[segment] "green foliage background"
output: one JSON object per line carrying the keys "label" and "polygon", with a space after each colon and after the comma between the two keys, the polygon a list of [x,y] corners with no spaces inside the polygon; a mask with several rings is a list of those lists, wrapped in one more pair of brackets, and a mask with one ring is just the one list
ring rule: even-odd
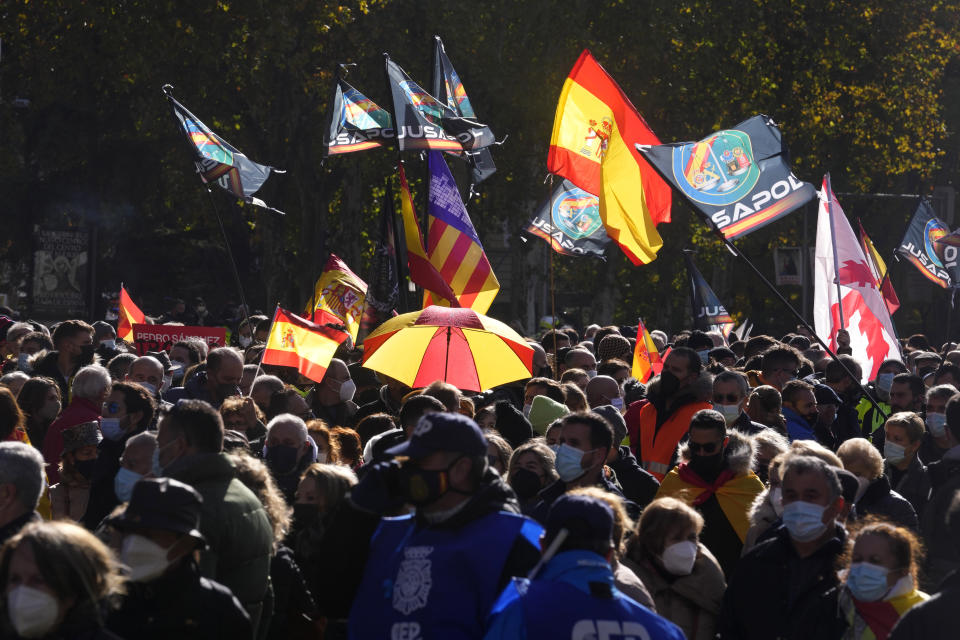
{"label": "green foliage background", "polygon": [[[468,207],[505,286],[491,313],[525,321],[533,310],[542,316],[547,257],[545,244],[517,239],[538,201],[546,197],[545,160],[557,97],[571,65],[583,48],[591,48],[663,141],[692,140],[761,112],[780,123],[797,175],[816,184],[829,171],[849,217],[861,217],[883,253],[889,254],[916,202],[907,199],[862,197],[867,192],[918,194],[954,184],[958,176],[959,3],[879,0],[806,2],[789,0],[492,2],[244,0],[117,0],[9,0],[0,5],[0,217],[0,291],[15,293],[28,273],[32,224],[92,225],[98,230],[98,288],[114,291],[122,279],[149,311],[161,312],[165,295],[202,295],[215,304],[236,297],[215,219],[159,87],[171,82],[180,101],[252,159],[288,170],[271,178],[259,195],[289,215],[283,218],[232,202],[219,190],[212,195],[223,214],[249,299],[258,308],[301,305],[328,251],[333,250],[366,276],[384,190],[396,162],[393,152],[371,151],[321,161],[324,117],[336,63],[356,62],[347,80],[382,106],[389,107],[380,54],[387,52],[422,84],[429,86],[433,34],[440,34],[481,119],[509,141],[494,152],[498,170]],[[556,257],[557,306],[575,320],[631,323],[640,315],[652,326],[677,329],[689,323],[680,249],[697,248],[699,266],[735,316],[751,318],[759,328],[782,332],[794,322],[675,197],[673,223],[660,227],[665,246],[656,262],[635,269],[614,249],[607,262]],[[901,331],[940,331],[946,296],[922,283],[913,295],[906,264],[894,265],[894,282],[910,301],[895,317]],[[800,211],[737,242],[768,273],[773,248],[801,244],[805,217]],[[414,154],[407,161],[415,193],[422,184],[422,163]],[[812,246],[816,215],[811,204],[806,225]],[[783,287],[799,306],[800,287]],[[15,98],[29,98],[29,108],[18,107]]]}

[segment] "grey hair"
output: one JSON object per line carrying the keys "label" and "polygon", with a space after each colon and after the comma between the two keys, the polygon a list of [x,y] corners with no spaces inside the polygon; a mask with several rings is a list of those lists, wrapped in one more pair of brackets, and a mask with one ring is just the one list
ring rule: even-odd
{"label": "grey hair", "polygon": [[152,432],[148,431],[144,431],[129,438],[126,443],[125,448],[130,448],[149,443],[151,444],[151,450],[157,446],[157,436]]}
{"label": "grey hair", "polygon": [[725,370],[715,376],[713,383],[737,382],[741,395],[745,398],[749,396],[750,390],[747,378],[744,374],[735,371]]}
{"label": "grey hair", "polygon": [[90,400],[97,399],[106,391],[110,388],[112,381],[109,371],[105,367],[98,365],[89,365],[80,369],[73,379],[71,388],[73,396]]}
{"label": "grey hair", "polygon": [[778,454],[788,451],[790,444],[789,439],[773,429],[768,428],[756,433],[752,437],[758,448],[762,446],[776,450]]}
{"label": "grey hair", "polygon": [[273,393],[283,390],[285,385],[281,379],[274,375],[260,375],[255,378],[251,387],[251,393],[258,390],[261,387],[266,387]]}
{"label": "grey hair", "polygon": [[803,474],[812,472],[819,474],[824,478],[831,493],[832,500],[842,496],[842,486],[838,476],[832,467],[822,460],[813,456],[799,455],[788,455],[782,465],[780,471],[781,481],[785,480],[788,473]]}
{"label": "grey hair", "polygon": [[25,322],[15,322],[8,328],[6,341],[11,342],[35,330],[31,324]]}
{"label": "grey hair", "polygon": [[0,484],[14,484],[17,500],[26,508],[30,510],[36,509],[44,486],[44,459],[38,450],[21,442],[1,442],[0,447]]}
{"label": "grey hair", "polygon": [[268,436],[274,427],[280,425],[290,425],[296,428],[301,437],[300,442],[306,442],[308,436],[308,432],[306,424],[300,417],[287,413],[282,413],[270,420],[267,426],[267,432]]}
{"label": "grey hair", "polygon": [[945,401],[948,400],[958,393],[958,391],[953,385],[945,384],[937,385],[930,388],[926,391],[925,402],[929,403],[932,398],[939,398]]}
{"label": "grey hair", "polygon": [[0,384],[5,385],[14,384],[18,382],[21,384],[25,383],[31,377],[22,371],[14,371],[0,376]]}

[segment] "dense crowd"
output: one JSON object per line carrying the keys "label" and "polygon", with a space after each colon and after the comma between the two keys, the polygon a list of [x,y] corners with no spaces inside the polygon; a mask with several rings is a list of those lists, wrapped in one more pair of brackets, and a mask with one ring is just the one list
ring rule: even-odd
{"label": "dense crowd", "polygon": [[137,355],[109,323],[69,319],[50,326],[0,313],[0,568],[0,638],[255,638],[417,638],[882,639],[956,638],[951,610],[960,604],[960,354],[953,343],[935,349],[922,334],[904,340],[902,360],[886,360],[867,384],[842,331],[837,360],[826,354],[803,328],[781,337],[726,338],[715,331],[650,332],[663,366],[646,384],[631,377],[637,327],[560,327],[528,341],[534,353],[531,378],[473,394],[439,380],[419,390],[361,366],[362,347],[342,346],[316,384],[290,368],[259,364],[270,321],[256,315],[232,328],[231,346],[210,349],[203,340],[183,339],[168,350]]}

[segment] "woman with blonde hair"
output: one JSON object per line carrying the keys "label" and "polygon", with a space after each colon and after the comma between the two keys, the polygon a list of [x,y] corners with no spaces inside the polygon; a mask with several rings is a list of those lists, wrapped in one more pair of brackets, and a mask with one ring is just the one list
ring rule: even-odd
{"label": "woman with blonde hair", "polygon": [[712,640],[715,634],[726,582],[718,561],[698,539],[704,525],[704,519],[697,511],[676,498],[664,497],[653,501],[644,510],[637,524],[634,537],[630,543],[624,561],[640,578],[653,597],[658,614],[678,625],[689,640]]}
{"label": "woman with blonde hair", "polygon": [[[899,525],[918,531],[918,518],[911,503],[891,489],[889,480],[884,473],[884,459],[868,439],[861,438],[852,438],[842,443],[836,451],[845,469],[855,475],[860,485],[854,503],[856,518],[863,518],[870,515],[876,515]],[[915,414],[907,414],[915,418],[922,425],[921,419]],[[899,413],[889,419],[888,423],[904,413]]]}
{"label": "woman with blonde hair", "polygon": [[26,526],[0,549],[0,582],[4,595],[0,607],[5,638],[13,637],[32,638],[45,637],[111,640],[119,637],[103,628],[107,611],[119,604],[118,598],[126,590],[117,560],[108,548],[92,534],[78,525],[62,521],[32,523]]}
{"label": "woman with blonde hair", "polygon": [[875,640],[887,637],[895,624],[910,608],[928,599],[928,595],[917,589],[919,568],[923,558],[923,549],[916,535],[907,529],[878,519],[870,519],[849,537],[840,575],[843,585],[839,600],[839,608],[848,625],[843,640]]}

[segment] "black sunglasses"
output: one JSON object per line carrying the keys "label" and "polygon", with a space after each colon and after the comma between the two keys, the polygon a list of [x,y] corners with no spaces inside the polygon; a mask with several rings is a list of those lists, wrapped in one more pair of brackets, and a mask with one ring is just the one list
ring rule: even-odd
{"label": "black sunglasses", "polygon": [[741,399],[738,394],[728,393],[730,394],[714,394],[713,399],[714,402],[720,404],[725,402],[729,404],[734,404],[739,403]]}
{"label": "black sunglasses", "polygon": [[711,442],[702,444],[690,441],[688,444],[691,451],[696,454],[702,452],[706,454],[713,454],[720,448],[721,444],[717,442]]}

